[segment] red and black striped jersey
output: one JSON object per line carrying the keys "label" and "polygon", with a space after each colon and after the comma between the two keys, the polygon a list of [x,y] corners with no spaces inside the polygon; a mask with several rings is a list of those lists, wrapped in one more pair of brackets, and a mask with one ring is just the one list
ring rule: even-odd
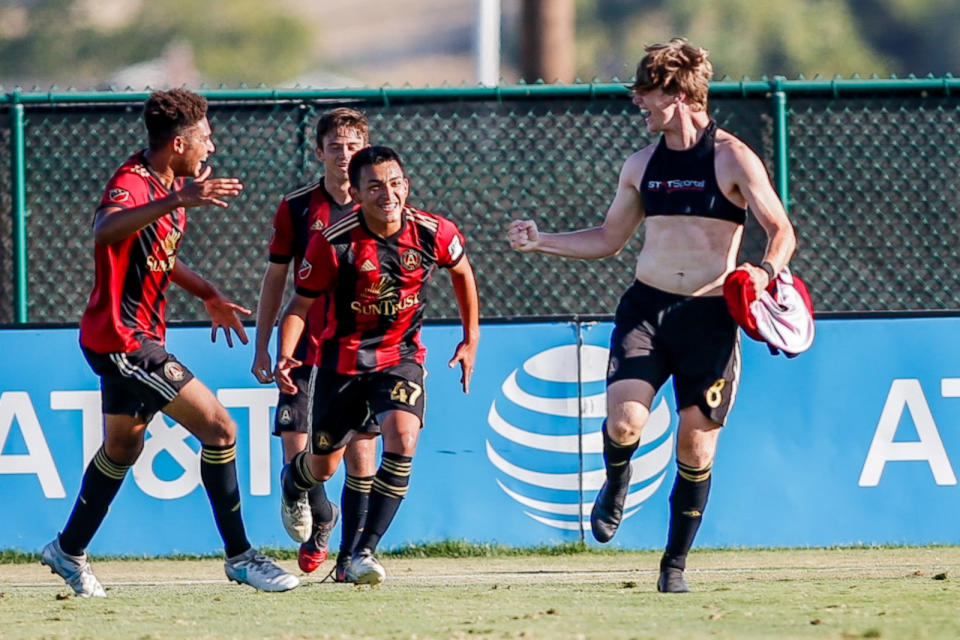
{"label": "red and black striped jersey", "polygon": [[356,204],[352,202],[340,206],[328,193],[321,179],[285,194],[275,213],[273,223],[273,232],[269,246],[269,260],[274,263],[287,264],[293,259],[295,269],[299,267],[307,247],[310,235],[314,232],[322,230],[356,208]]}
{"label": "red and black striped jersey", "polygon": [[403,361],[424,362],[426,352],[419,335],[427,302],[427,289],[436,267],[449,268],[456,266],[465,254],[463,235],[454,223],[438,215],[405,207],[401,229],[391,237],[383,238],[370,232],[359,209],[312,237],[296,278],[296,292],[310,298],[326,293],[330,298],[324,323],[318,337],[319,346],[308,358],[308,363],[344,374],[355,374],[381,370]]}
{"label": "red and black striped jersey", "polygon": [[[327,191],[322,178],[314,182],[299,188],[285,195],[281,201],[274,215],[273,230],[269,246],[269,262],[288,265],[293,260],[295,270],[299,268],[307,247],[310,235],[336,222],[355,208],[356,204],[352,202],[341,205],[334,200]],[[314,304],[308,317],[308,324],[316,324],[321,327],[326,313],[324,300]],[[301,360],[307,357],[309,349],[308,345],[316,332],[307,331],[294,352],[294,357]]]}
{"label": "red and black striped jersey", "polygon": [[[120,241],[107,245],[95,244],[95,284],[80,323],[80,343],[96,353],[129,352],[138,349],[144,340],[165,342],[165,295],[176,260],[177,251],[186,227],[186,212],[181,206]],[[108,182],[98,209],[109,206],[129,210],[167,196],[169,191],[144,158],[144,150],[127,159]],[[183,184],[183,178],[176,178],[173,187],[178,190]]]}

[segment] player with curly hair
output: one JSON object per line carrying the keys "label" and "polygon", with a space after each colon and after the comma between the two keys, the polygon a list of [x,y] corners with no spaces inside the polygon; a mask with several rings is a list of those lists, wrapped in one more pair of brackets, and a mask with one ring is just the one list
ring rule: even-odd
{"label": "player with curly hair", "polygon": [[299,580],[256,551],[247,539],[241,514],[236,465],[236,425],[217,397],[165,348],[165,304],[167,288],[172,281],[203,301],[212,322],[212,340],[222,327],[228,346],[233,347],[231,329],[244,344],[248,341],[238,315],[251,312],[226,298],[211,284],[180,261],[177,254],[185,230],[188,208],[209,205],[227,208],[226,198],[238,196],[244,187],[237,178],[211,178],[211,167],[202,165],[215,150],[204,97],[182,89],[153,93],[145,102],[143,114],[149,145],[128,158],[109,180],[93,220],[95,277],[93,291],[80,323],[80,343],[84,356],[100,379],[105,440],[84,472],[79,495],[64,530],[42,550],[42,562],[66,581],[79,597],[102,597],[107,594],[91,569],[85,550],[99,528],[128,471],[142,452],[147,426],[158,411],[167,414],[201,441],[200,474],[225,546],[227,578],[266,591],[286,591],[299,585]]}

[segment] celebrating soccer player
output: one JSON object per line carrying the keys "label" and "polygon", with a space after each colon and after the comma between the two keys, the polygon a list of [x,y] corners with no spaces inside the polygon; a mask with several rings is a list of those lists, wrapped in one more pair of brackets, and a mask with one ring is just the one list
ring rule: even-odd
{"label": "celebrating soccer player", "polygon": [[[793,229],[760,159],[745,143],[717,126],[706,110],[709,81],[713,71],[707,52],[677,37],[668,43],[649,46],[637,67],[632,101],[641,109],[648,131],[662,134],[659,141],[631,155],[622,166],[616,195],[601,226],[568,233],[540,233],[532,220],[515,220],[508,229],[509,242],[515,250],[593,260],[618,253],[643,222],[646,236],[636,264],[635,281],[622,297],[616,312],[607,377],[607,418],[602,429],[606,480],[598,494],[591,515],[592,532],[599,542],[609,542],[619,527],[630,483],[631,461],[657,391],[672,375],[679,418],[676,453],[678,472],[670,498],[670,526],[657,587],[660,592],[686,592],[685,563],[706,506],[718,437],[734,403],[740,376],[740,352],[737,329],[722,294],[723,281],[735,268],[745,271],[757,293],[763,290],[788,263],[797,243]],[[768,236],[767,248],[761,265],[736,264],[748,206]]]}
{"label": "celebrating soccer player", "polygon": [[[318,119],[316,135],[316,155],[325,167],[323,177],[284,196],[274,216],[274,227],[269,249],[269,263],[262,279],[257,316],[256,348],[252,371],[262,384],[275,381],[268,346],[273,327],[279,314],[290,262],[294,262],[294,272],[298,271],[311,235],[328,227],[356,208],[349,190],[348,165],[354,154],[368,145],[368,124],[364,114],[353,109],[340,107],[325,113]],[[376,438],[380,426],[371,418],[348,444],[345,457],[347,476],[341,496],[342,532],[335,579],[343,580],[357,532],[363,527],[376,468]],[[292,519],[303,520],[309,511],[314,528],[298,550],[298,566],[306,573],[314,571],[327,559],[328,541],[338,516],[337,507],[327,498],[323,483],[317,483],[294,504],[281,506],[299,511]],[[307,420],[308,394],[304,393],[310,373],[309,365],[303,365],[291,371],[291,377],[298,390],[296,394],[280,393],[275,416],[274,434],[281,437],[285,464],[307,447]],[[319,335],[324,319],[324,304],[315,304],[307,321],[318,326],[306,330],[294,354],[299,361],[305,359],[308,341]]]}
{"label": "celebrating soccer player", "polygon": [[[312,303],[321,295],[326,295],[324,323],[309,325],[323,330],[307,358],[312,368],[307,388],[309,413],[309,450],[296,455],[283,472],[283,501],[290,506],[313,486],[329,478],[335,471],[348,443],[372,410],[381,427],[384,452],[373,482],[366,521],[343,577],[347,582],[379,584],[386,575],[374,553],[406,494],[425,407],[424,372],[425,349],[420,340],[427,288],[436,267],[448,268],[457,299],[464,335],[448,365],[461,365],[463,391],[468,393],[478,339],[478,296],[473,272],[465,254],[464,237],[455,225],[443,217],[405,206],[410,187],[400,157],[389,147],[374,146],[356,153],[349,164],[350,191],[360,208],[313,236],[297,274],[296,290],[281,319],[278,360],[275,373],[281,392],[298,393],[289,372],[303,363],[293,357]],[[311,524],[308,519],[297,520],[298,511],[284,508],[285,524],[295,539],[307,539]]]}
{"label": "celebrating soccer player", "polygon": [[105,440],[84,473],[79,495],[64,530],[42,550],[42,560],[82,597],[102,597],[107,595],[92,571],[85,550],[103,520],[127,472],[142,451],[147,424],[161,410],[201,440],[200,471],[226,551],[225,573],[229,579],[267,591],[285,591],[298,586],[299,580],[256,551],[247,540],[241,515],[236,466],[236,424],[211,391],[165,348],[165,293],[171,281],[203,300],[212,322],[212,340],[221,327],[231,348],[233,330],[244,344],[248,341],[237,314],[251,312],[227,299],[211,284],[178,260],[177,252],[185,230],[187,208],[208,205],[227,208],[225,198],[239,195],[243,187],[237,178],[211,178],[211,168],[202,165],[215,150],[204,97],[181,89],[153,93],[143,105],[149,147],[130,156],[110,179],[94,218],[95,286],[80,324],[80,346],[91,368],[100,376]]}

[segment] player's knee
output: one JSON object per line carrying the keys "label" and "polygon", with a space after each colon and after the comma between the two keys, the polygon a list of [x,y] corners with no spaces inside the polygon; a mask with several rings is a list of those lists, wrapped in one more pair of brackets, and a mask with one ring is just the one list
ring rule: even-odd
{"label": "player's knee", "polygon": [[635,443],[639,438],[646,421],[646,415],[639,415],[634,412],[619,412],[617,416],[608,417],[606,424],[606,428],[609,438],[619,444]]}
{"label": "player's knee", "polygon": [[313,477],[320,482],[324,482],[330,478],[336,470],[337,465],[331,460],[330,456],[320,456],[307,453],[307,464]]}
{"label": "player's knee", "polygon": [[107,437],[104,442],[104,449],[106,454],[110,460],[120,465],[131,465],[135,463],[141,452],[143,447],[143,442],[142,438],[129,435],[113,435]]}
{"label": "player's knee", "polygon": [[205,435],[202,441],[206,444],[221,446],[232,444],[236,440],[237,426],[235,422],[226,411],[218,412],[209,420],[205,430]]}

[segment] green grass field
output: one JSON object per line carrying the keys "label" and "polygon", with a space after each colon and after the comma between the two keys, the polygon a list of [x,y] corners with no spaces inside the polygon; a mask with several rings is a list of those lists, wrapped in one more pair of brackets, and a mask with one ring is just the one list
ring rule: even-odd
{"label": "green grass field", "polygon": [[[886,548],[693,551],[687,574],[693,594],[665,595],[654,591],[659,552],[586,552],[555,554],[489,554],[483,557],[409,557],[417,554],[383,556],[388,581],[376,588],[322,582],[327,565],[292,592],[271,595],[227,582],[218,560],[94,560],[94,569],[107,589],[107,599],[84,600],[69,596],[71,590],[37,562],[0,563],[0,638],[397,638],[422,640],[428,638],[660,638],[673,640],[767,638],[960,638],[960,547],[923,548]],[[295,561],[283,560],[284,567],[295,570]]]}

